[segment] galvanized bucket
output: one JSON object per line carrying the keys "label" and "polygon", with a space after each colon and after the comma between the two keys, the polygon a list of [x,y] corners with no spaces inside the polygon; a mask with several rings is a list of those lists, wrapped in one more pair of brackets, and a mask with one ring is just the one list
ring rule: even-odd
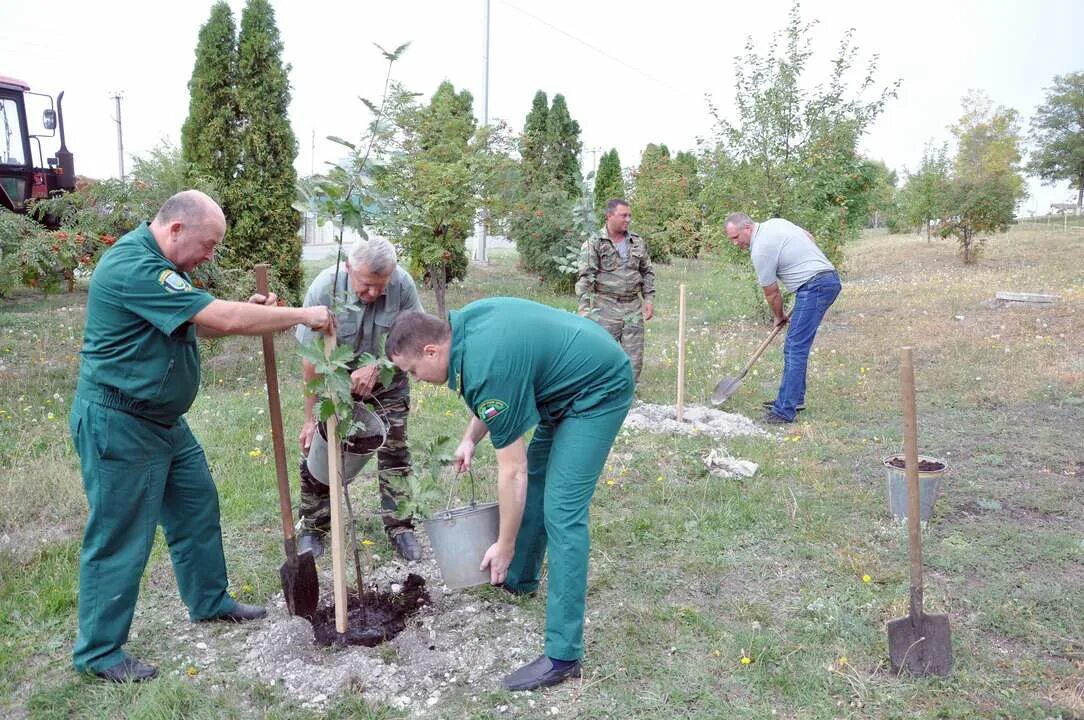
{"label": "galvanized bucket", "polygon": [[471,474],[471,500],[468,505],[452,508],[451,504],[458,485],[458,476],[454,482],[447,506],[423,523],[445,584],[449,589],[459,589],[489,583],[491,578],[489,569],[478,570],[486,551],[497,541],[499,533],[499,513],[498,504],[494,502],[476,503],[474,496],[474,480]]}
{"label": "galvanized bucket", "polygon": [[[363,426],[350,435],[350,442],[341,443],[340,473],[344,486],[358,475],[378,448],[385,443],[387,435],[387,426],[381,418],[362,403],[356,403],[354,409],[354,422]],[[317,423],[317,431],[313,435],[307,459],[308,471],[320,482],[328,486],[328,451],[326,423]],[[366,447],[364,452],[355,452],[350,449],[359,445]]]}
{"label": "galvanized bucket", "polygon": [[[890,512],[898,519],[903,520],[908,516],[908,495],[905,469],[889,464],[894,460],[903,459],[902,453],[884,458],[883,463],[886,470],[886,485]],[[934,506],[940,491],[942,477],[948,466],[944,460],[919,454],[919,462],[925,461],[941,464],[941,470],[919,470],[920,508],[920,521],[927,521],[932,515]]]}

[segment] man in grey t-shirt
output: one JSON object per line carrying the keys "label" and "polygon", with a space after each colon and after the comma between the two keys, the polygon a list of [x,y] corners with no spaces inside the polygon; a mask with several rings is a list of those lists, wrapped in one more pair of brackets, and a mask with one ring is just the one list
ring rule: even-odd
{"label": "man in grey t-shirt", "polygon": [[808,358],[820,321],[841,291],[839,275],[807,231],[780,217],[756,224],[746,213],[732,213],[726,217],[725,228],[728,237],[735,246],[749,250],[757,277],[777,327],[789,322],[784,313],[781,288],[796,295],[784,348],[784,370],[776,400],[764,403],[768,409],[762,421],[772,424],[793,423],[797,411],[804,408]]}

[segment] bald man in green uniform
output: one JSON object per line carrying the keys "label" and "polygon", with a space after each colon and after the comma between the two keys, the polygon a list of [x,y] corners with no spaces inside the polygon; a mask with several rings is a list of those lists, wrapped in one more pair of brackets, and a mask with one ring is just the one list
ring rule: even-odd
{"label": "bald man in green uniform", "polygon": [[199,191],[184,191],[167,200],[154,219],[120,238],[96,266],[90,282],[79,380],[70,415],[70,428],[79,457],[89,509],[80,558],[79,631],[73,652],[74,668],[118,683],[154,678],[158,670],[130,656],[121,648],[127,640],[142,576],[159,522],[163,527],[180,593],[191,619],[241,622],[265,616],[264,608],[237,603],[228,595],[217,492],[203,451],[183,418],[199,390],[200,370],[197,336],[256,335],[302,325],[333,333],[335,323],[327,307],[277,308],[275,296],[254,295],[248,303],[219,300],[192,285],[186,273],[212,258],[225,233],[225,221],[219,205]]}
{"label": "bald man in green uniform", "polygon": [[[501,680],[507,690],[528,690],[556,684],[581,674],[589,544],[588,513],[596,483],[633,399],[635,385],[629,357],[602,327],[586,318],[521,299],[493,298],[477,301],[449,314],[447,321],[422,313],[403,313],[392,326],[386,346],[388,357],[418,380],[447,385],[462,396],[474,415],[455,453],[457,470],[469,469],[477,443],[488,434],[497,452],[500,535],[484,556],[481,567],[490,570],[491,581],[519,594],[537,590],[544,555],[549,554],[547,614],[544,655]],[[533,426],[535,430],[529,448],[523,437]]]}

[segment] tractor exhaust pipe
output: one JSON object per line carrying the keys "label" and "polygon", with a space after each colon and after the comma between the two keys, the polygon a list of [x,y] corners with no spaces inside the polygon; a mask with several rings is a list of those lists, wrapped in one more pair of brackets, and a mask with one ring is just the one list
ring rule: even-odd
{"label": "tractor exhaust pipe", "polygon": [[74,190],[76,182],[73,155],[66,147],[65,132],[62,108],[63,90],[57,97],[57,112],[60,137],[60,147],[56,154],[58,166],[57,171],[57,180],[59,188],[69,191]]}

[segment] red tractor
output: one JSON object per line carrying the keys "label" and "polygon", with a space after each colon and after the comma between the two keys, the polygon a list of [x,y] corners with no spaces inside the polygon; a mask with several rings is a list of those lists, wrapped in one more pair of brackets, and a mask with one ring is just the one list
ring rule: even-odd
{"label": "red tractor", "polygon": [[[56,99],[55,107],[51,96],[32,92],[25,82],[0,75],[0,206],[17,213],[26,213],[28,200],[46,198],[75,189],[76,179],[74,169],[73,155],[66,148],[61,105],[64,93],[60,92]],[[54,157],[45,157],[40,139],[54,137],[59,129],[60,145]],[[28,99],[31,107],[42,109],[40,124],[35,117],[32,125],[27,113]]]}

